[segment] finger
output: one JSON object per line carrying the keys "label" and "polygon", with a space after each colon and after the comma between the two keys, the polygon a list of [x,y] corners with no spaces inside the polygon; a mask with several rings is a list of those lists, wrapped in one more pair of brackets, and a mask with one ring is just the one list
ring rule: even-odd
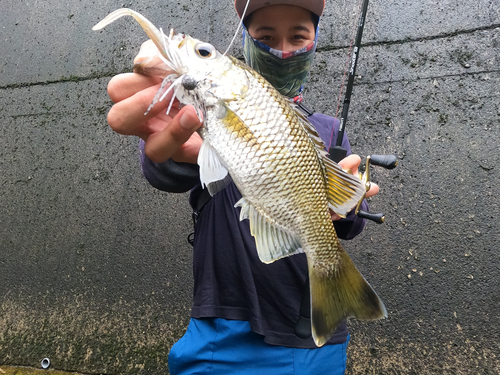
{"label": "finger", "polygon": [[349,173],[356,175],[361,161],[361,158],[358,156],[360,155],[352,154],[341,160],[338,164],[344,169],[349,171]]}
{"label": "finger", "polygon": [[[177,153],[182,146],[190,139],[194,131],[199,128],[202,124],[199,120],[194,107],[187,106],[179,111],[178,115],[173,118],[165,129],[160,132],[152,134],[148,137],[145,146],[145,153],[151,160],[159,163],[167,160]],[[196,162],[198,148],[195,155],[193,154],[186,157],[191,162]]]}
{"label": "finger", "polygon": [[109,112],[107,119],[110,126],[113,130],[121,134],[128,135],[137,135],[142,137],[146,134],[150,133],[146,127],[148,121],[152,119],[161,113],[166,111],[169,105],[171,93],[161,102],[157,102],[149,112],[145,115],[154,97],[160,86],[159,84],[137,92],[132,96],[120,101],[113,106]]}
{"label": "finger", "polygon": [[203,141],[199,134],[196,132],[194,132],[186,143],[183,144],[176,152],[172,154],[171,159],[177,162],[182,162],[196,164],[197,162],[199,152],[201,145]]}
{"label": "finger", "polygon": [[379,193],[379,186],[375,183],[371,182],[370,185],[370,189],[367,191],[366,196],[368,198],[373,196]]}
{"label": "finger", "polygon": [[157,84],[162,81],[161,77],[146,76],[134,73],[125,73],[114,76],[107,85],[108,94],[113,102],[116,103],[130,97],[136,93]]}
{"label": "finger", "polygon": [[331,209],[330,210],[330,214],[332,221],[337,221],[341,219],[342,218]]}

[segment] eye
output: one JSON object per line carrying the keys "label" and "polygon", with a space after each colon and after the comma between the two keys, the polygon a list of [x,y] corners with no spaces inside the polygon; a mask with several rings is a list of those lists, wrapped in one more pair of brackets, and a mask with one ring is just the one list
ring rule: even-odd
{"label": "eye", "polygon": [[197,45],[196,44],[195,50],[198,55],[204,58],[211,58],[215,57],[216,53],[216,51],[214,47],[210,44],[206,43],[201,43]]}

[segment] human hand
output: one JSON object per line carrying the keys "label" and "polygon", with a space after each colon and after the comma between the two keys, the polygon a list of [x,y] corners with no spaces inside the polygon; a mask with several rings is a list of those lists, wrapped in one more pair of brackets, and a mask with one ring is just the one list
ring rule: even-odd
{"label": "human hand", "polygon": [[[349,173],[355,176],[359,175],[358,171],[361,160],[360,155],[352,154],[341,160],[338,164],[345,170]],[[366,193],[365,197],[367,198],[376,195],[379,191],[379,186],[371,181],[370,185],[370,189]],[[342,218],[330,209],[330,214],[334,222]]]}
{"label": "human hand", "polygon": [[[108,123],[113,130],[119,134],[140,136],[145,142],[145,153],[152,161],[163,162],[171,158],[176,161],[183,162],[196,163],[198,154],[202,141],[195,131],[203,124],[199,120],[195,110],[192,106],[186,106],[179,110],[175,103],[170,110],[169,115],[165,115],[171,100],[171,92],[166,96],[164,100],[155,104],[155,106],[144,116],[162,82],[162,77],[135,73],[125,73],[113,77],[108,85],[108,93],[111,99],[115,103],[108,114]],[[146,65],[156,66],[158,68],[157,60],[153,58]],[[136,60],[145,55],[142,47]]]}

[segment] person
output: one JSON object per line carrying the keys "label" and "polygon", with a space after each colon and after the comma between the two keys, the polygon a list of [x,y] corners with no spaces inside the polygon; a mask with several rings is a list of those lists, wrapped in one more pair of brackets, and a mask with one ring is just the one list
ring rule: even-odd
{"label": "person", "polygon": [[[298,316],[307,273],[307,261],[303,253],[264,265],[258,258],[254,239],[250,233],[248,220],[239,221],[239,210],[233,206],[242,197],[233,182],[209,199],[204,198],[196,162],[202,140],[195,131],[202,125],[193,107],[172,108],[169,115],[165,114],[169,100],[160,101],[144,116],[160,85],[162,78],[134,73],[126,73],[113,77],[108,86],[108,93],[114,103],[108,115],[108,124],[119,134],[140,136],[140,156],[143,173],[152,186],[168,192],[190,192],[189,200],[197,214],[193,247],[193,268],[194,286],[191,319],[185,335],[171,348],[168,363],[171,374],[308,374],[343,374],[346,366],[346,350],[349,337],[345,320],[341,323],[332,338],[322,348],[317,348],[311,338],[300,338],[293,332]],[[269,80],[282,94],[299,103],[302,99],[302,92],[315,52],[318,34],[318,23],[324,8],[324,0],[250,0],[244,23],[244,53],[247,63]],[[338,236],[342,239],[352,239],[362,231],[365,222],[351,212],[344,219],[332,214]],[[333,129],[335,140],[338,130],[338,120],[319,113],[310,113],[309,119],[325,142],[329,142]],[[360,162],[358,155],[352,155],[348,140],[345,135],[341,144],[348,150],[348,156],[338,164],[356,175]],[[235,7],[241,19],[247,0],[235,0]],[[378,192],[378,187],[374,184],[366,196],[372,196]],[[362,209],[369,210],[364,200]]]}

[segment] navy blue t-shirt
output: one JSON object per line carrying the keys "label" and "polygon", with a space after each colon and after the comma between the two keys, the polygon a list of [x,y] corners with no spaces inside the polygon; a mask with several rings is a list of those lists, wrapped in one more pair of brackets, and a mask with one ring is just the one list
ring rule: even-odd
{"label": "navy blue t-shirt", "polygon": [[[316,348],[312,338],[302,339],[295,335],[294,327],[298,317],[301,300],[307,273],[307,262],[305,254],[299,254],[276,261],[270,264],[264,264],[259,260],[254,239],[250,232],[248,220],[239,221],[240,209],[233,206],[242,197],[236,186],[231,183],[207,202],[199,215],[195,230],[193,261],[194,289],[192,311],[192,318],[218,318],[249,321],[253,331],[264,336],[264,340],[269,344],[301,348]],[[184,163],[177,163],[170,160],[164,163],[154,163],[145,156],[141,142],[141,163],[144,175],[153,186],[159,189],[172,192],[191,191],[190,202],[194,208],[202,190],[199,180],[198,166]],[[326,144],[330,143],[333,128],[333,142],[335,142],[338,130],[338,120],[322,114],[315,114],[308,117]],[[337,234],[341,239],[351,239],[362,231],[365,221],[356,216],[351,212],[347,217],[334,223]],[[345,343],[348,331],[344,320],[327,344]],[[347,154],[352,153],[346,135],[341,146],[347,149]],[[368,210],[367,204],[363,201],[363,209]]]}

